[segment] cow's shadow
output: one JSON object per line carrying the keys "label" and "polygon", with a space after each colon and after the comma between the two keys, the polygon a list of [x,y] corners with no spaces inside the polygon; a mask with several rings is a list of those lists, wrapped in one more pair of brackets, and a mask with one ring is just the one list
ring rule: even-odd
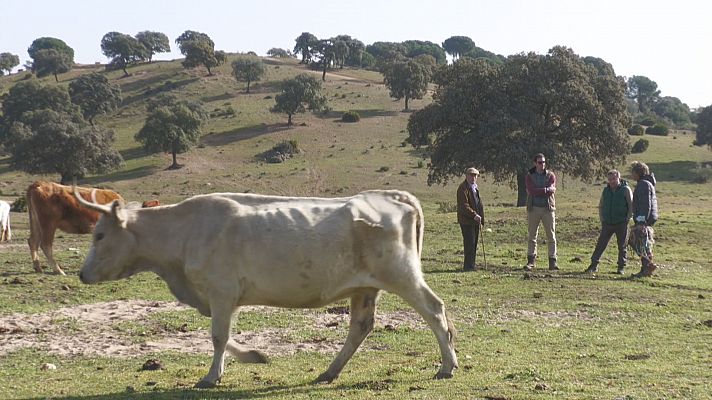
{"label": "cow's shadow", "polygon": [[[203,399],[207,398],[252,399],[300,395],[314,395],[321,398],[333,398],[338,397],[337,393],[346,390],[357,390],[361,388],[368,387],[370,382],[356,383],[349,385],[327,384],[315,384],[311,382],[290,385],[273,385],[251,390],[232,390],[221,385],[216,389],[182,389],[154,390],[147,393],[125,392],[97,395],[52,397],[56,399],[69,400],[117,400],[121,399],[142,400],[173,399]],[[46,396],[41,396],[27,399],[44,400]]]}

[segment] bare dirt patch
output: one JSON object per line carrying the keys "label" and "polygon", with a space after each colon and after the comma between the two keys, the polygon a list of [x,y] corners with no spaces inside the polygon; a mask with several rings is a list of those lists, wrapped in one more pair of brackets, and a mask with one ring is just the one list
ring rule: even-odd
{"label": "bare dirt patch", "polygon": [[[116,301],[67,307],[47,313],[35,314],[18,313],[0,317],[0,356],[22,348],[33,348],[64,356],[86,356],[135,357],[162,351],[174,351],[192,353],[209,353],[213,351],[208,330],[187,331],[177,330],[155,333],[145,340],[116,329],[117,324],[128,322],[148,324],[152,314],[191,309],[177,302],[138,301]],[[337,353],[345,339],[349,316],[347,312],[332,313],[321,310],[291,310],[306,317],[314,330],[333,329],[343,330],[344,335],[338,339],[320,338],[296,342],[290,338],[290,328],[270,328],[257,331],[240,331],[232,335],[234,339],[245,346],[262,351],[269,355],[289,355],[301,351],[314,351],[324,353]],[[392,329],[403,327],[426,330],[426,324],[416,312],[399,311],[377,315],[377,327]],[[274,312],[279,309],[267,307],[243,307],[241,312]]]}

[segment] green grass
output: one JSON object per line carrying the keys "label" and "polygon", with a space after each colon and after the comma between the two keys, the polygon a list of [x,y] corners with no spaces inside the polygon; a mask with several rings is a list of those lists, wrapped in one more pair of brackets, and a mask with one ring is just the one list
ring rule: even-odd
{"label": "green grass", "polygon": [[[596,276],[583,275],[598,234],[597,204],[604,179],[583,183],[558,170],[557,223],[561,272],[551,274],[541,266],[526,277],[521,270],[526,258],[526,211],[513,207],[517,194],[507,185],[494,184],[484,173],[480,181],[490,231],[484,234],[487,270],[473,273],[459,273],[462,260],[461,236],[452,207],[456,184],[428,187],[420,153],[402,145],[409,113],[402,112],[403,102],[390,99],[378,73],[348,69],[328,75],[325,90],[332,113],[296,115],[294,128],[286,129],[286,116],[269,112],[279,81],[305,71],[290,60],[270,62],[267,77],[244,94],[244,84],[230,78],[229,62],[208,78],[202,70],[184,71],[176,61],[134,67],[127,79],[120,70],[107,75],[122,87],[125,105],[115,114],[98,119],[100,124],[114,128],[126,165],[112,174],[88,177],[85,183],[117,188],[129,201],[157,197],[167,204],[195,194],[221,191],[330,196],[352,194],[364,189],[395,188],[413,191],[423,202],[427,226],[422,261],[427,281],[444,302],[460,334],[456,343],[460,365],[452,381],[432,381],[439,359],[436,342],[429,330],[402,326],[393,331],[378,325],[333,384],[312,386],[310,382],[329,365],[334,355],[307,351],[273,356],[269,365],[245,365],[230,360],[219,388],[199,392],[189,388],[207,372],[212,354],[165,352],[137,358],[58,356],[31,347],[0,356],[0,398],[127,399],[325,398],[404,398],[603,399],[712,398],[712,329],[704,322],[712,320],[712,265],[708,251],[712,229],[712,184],[691,184],[696,166],[712,162],[712,152],[692,145],[692,133],[674,132],[667,137],[648,136],[649,150],[630,157],[650,164],[657,177],[661,219],[656,226],[656,260],[662,266],[654,278],[635,280],[615,275],[615,255],[610,244]],[[12,213],[14,242],[0,245],[0,318],[15,313],[37,314],[70,306],[123,299],[173,300],[164,283],[149,273],[126,280],[93,286],[83,286],[75,276],[89,245],[89,237],[61,234],[55,240],[55,254],[69,276],[33,273],[26,244],[27,214]],[[145,155],[132,137],[142,125],[148,89],[167,88],[181,97],[206,101],[208,111],[232,106],[237,116],[209,120],[201,145],[178,157],[184,169],[167,172],[170,155]],[[245,311],[234,324],[234,332],[284,329],[290,342],[346,339],[346,324],[330,329],[314,325],[312,316],[327,312],[283,309],[267,313]],[[116,336],[135,344],[180,330],[206,331],[210,321],[191,310],[155,313],[145,321],[121,322],[114,327]],[[32,180],[57,176],[33,176],[9,170],[7,158],[0,158],[1,198],[10,200],[21,195]],[[282,164],[263,164],[254,157],[284,140],[297,140],[304,152]],[[399,297],[384,293],[378,308],[380,314],[411,310]],[[342,112],[357,109],[362,120],[351,125],[339,122]],[[82,321],[58,318],[51,323],[73,333]],[[139,371],[147,358],[159,358],[165,369],[158,371]],[[19,76],[0,77],[0,91],[5,91]],[[58,370],[40,371],[44,362],[56,363]],[[61,84],[86,70],[60,76]],[[428,99],[410,103],[415,110],[428,103]],[[631,255],[629,274],[640,267]],[[618,167],[629,180],[627,164]],[[481,248],[477,262],[485,264]]]}

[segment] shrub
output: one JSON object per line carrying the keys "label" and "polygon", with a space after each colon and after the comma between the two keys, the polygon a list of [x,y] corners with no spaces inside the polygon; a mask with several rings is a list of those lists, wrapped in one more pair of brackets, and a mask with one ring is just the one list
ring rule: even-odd
{"label": "shrub", "polygon": [[641,136],[645,133],[645,129],[639,124],[635,124],[628,129],[628,134],[631,135],[637,136]]}
{"label": "shrub", "polygon": [[18,198],[11,204],[11,211],[14,212],[26,212],[27,210],[26,198],[27,197],[23,196]]}
{"label": "shrub", "polygon": [[654,126],[656,122],[655,120],[649,117],[640,121],[640,125],[642,125],[648,127]]}
{"label": "shrub", "polygon": [[269,163],[279,163],[283,162],[292,157],[300,152],[297,140],[286,140],[277,144],[271,149],[267,151],[262,155],[265,160]]}
{"label": "shrub", "polygon": [[351,123],[353,122],[357,122],[360,120],[360,116],[358,112],[356,111],[346,111],[342,116],[342,122],[347,122]]}
{"label": "shrub", "polygon": [[712,179],[712,168],[708,165],[698,164],[696,168],[693,170],[693,174],[692,183],[700,183],[702,184],[707,183]]}
{"label": "shrub", "polygon": [[390,167],[388,166],[381,166],[378,170],[377,172],[386,172],[390,170]]}
{"label": "shrub", "polygon": [[441,213],[449,213],[456,212],[457,210],[457,204],[454,202],[439,201],[437,202],[438,206],[438,212]]}
{"label": "shrub", "polygon": [[669,132],[669,131],[668,127],[663,124],[655,124],[654,126],[650,127],[647,128],[645,133],[650,135],[667,136]]}
{"label": "shrub", "polygon": [[646,139],[640,139],[636,141],[632,147],[631,153],[636,154],[645,152],[648,149],[649,145],[649,141]]}

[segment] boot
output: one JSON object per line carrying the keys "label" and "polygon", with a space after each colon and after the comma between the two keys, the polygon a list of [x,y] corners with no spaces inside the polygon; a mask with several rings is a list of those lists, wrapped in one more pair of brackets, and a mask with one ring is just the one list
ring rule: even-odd
{"label": "boot", "polygon": [[638,273],[633,275],[634,278],[648,277],[652,276],[654,271],[658,268],[657,267],[652,261],[648,261],[643,265],[641,269]]}
{"label": "boot", "polygon": [[554,257],[550,257],[549,260],[549,270],[556,271],[560,270],[557,264],[557,259]]}
{"label": "boot", "polygon": [[532,271],[535,266],[535,263],[536,255],[527,255],[527,263],[525,267],[524,268],[525,271]]}
{"label": "boot", "polygon": [[598,262],[596,262],[592,261],[588,268],[583,272],[586,273],[592,274],[598,272]]}

